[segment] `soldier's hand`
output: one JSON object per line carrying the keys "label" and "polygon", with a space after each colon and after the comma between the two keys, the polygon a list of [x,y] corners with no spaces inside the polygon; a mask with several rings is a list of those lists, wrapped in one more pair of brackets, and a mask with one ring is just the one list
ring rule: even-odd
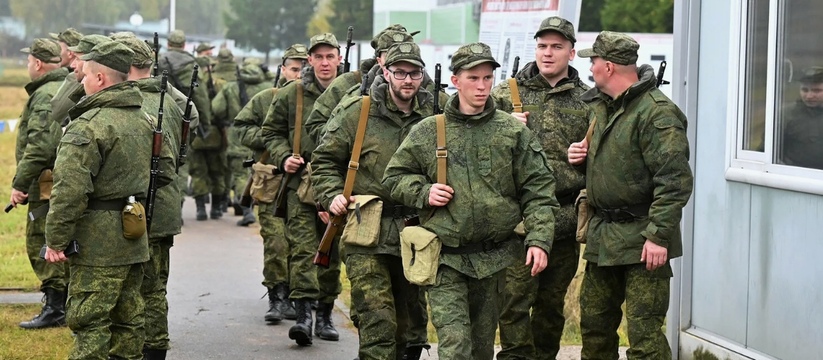
{"label": "soldier's hand", "polygon": [[668,259],[667,256],[667,248],[656,244],[653,242],[647,239],[644,244],[642,252],[640,261],[646,263],[647,270],[654,270],[660,267],[666,263]]}
{"label": "soldier's hand", "polygon": [[429,205],[435,207],[439,207],[446,206],[453,197],[454,191],[450,186],[444,184],[434,183],[430,189],[429,198]]}
{"label": "soldier's hand", "polygon": [[588,143],[586,139],[585,139],[580,142],[572,143],[568,150],[568,162],[572,165],[579,165],[583,163],[587,157]]}
{"label": "soldier's hand", "polygon": [[318,216],[324,224],[328,224],[330,219],[330,217],[329,212],[323,211],[318,211]]}
{"label": "soldier's hand", "polygon": [[548,257],[545,251],[541,248],[535,246],[531,246],[528,250],[525,265],[532,265],[531,274],[532,277],[536,276],[546,268],[548,264]]}
{"label": "soldier's hand", "polygon": [[16,205],[21,204],[27,199],[28,194],[17,190],[16,189],[12,189],[11,191],[10,202],[16,206]]}
{"label": "soldier's hand", "polygon": [[285,172],[293,174],[297,172],[299,169],[305,162],[302,157],[295,157],[293,156],[288,158],[284,161],[284,165],[283,167]]}
{"label": "soldier's hand", "polygon": [[530,113],[530,112],[527,111],[522,113],[517,112],[513,112],[511,115],[513,116],[523,124],[526,125],[528,121],[528,117]]}
{"label": "soldier's hand", "polygon": [[52,263],[62,262],[67,260],[67,257],[65,256],[63,251],[57,251],[47,246],[46,251],[46,252],[44,257],[47,262]]}
{"label": "soldier's hand", "polygon": [[347,213],[347,207],[350,203],[355,201],[354,196],[350,196],[349,200],[347,202],[344,196],[342,194],[335,196],[330,206],[330,212],[336,215],[342,215]]}

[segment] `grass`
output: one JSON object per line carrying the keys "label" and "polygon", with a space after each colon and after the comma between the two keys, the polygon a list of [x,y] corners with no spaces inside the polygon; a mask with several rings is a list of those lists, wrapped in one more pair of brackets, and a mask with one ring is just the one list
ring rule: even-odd
{"label": "grass", "polygon": [[[9,213],[0,213],[0,266],[3,270],[0,274],[0,288],[24,289],[33,291],[39,287],[39,281],[33,272],[26,253],[25,238],[25,221],[26,207],[24,206],[13,210]],[[14,175],[15,167],[15,134],[10,132],[2,132],[0,136],[0,204],[5,205],[10,195],[11,181]]]}
{"label": "grass", "polygon": [[7,87],[17,87],[21,88],[27,84],[31,80],[27,70],[25,66],[21,68],[19,67],[4,67],[2,73],[0,73],[0,86]]}
{"label": "grass", "polygon": [[0,120],[13,119],[18,119],[27,100],[28,96],[25,90],[22,86],[14,87],[0,85],[0,105]]}
{"label": "grass", "polygon": [[39,312],[41,304],[9,305],[0,305],[0,335],[0,359],[17,360],[31,359],[46,360],[66,359],[71,348],[73,341],[70,330],[66,327],[35,330],[26,330],[19,328],[18,323],[23,319],[27,320]]}

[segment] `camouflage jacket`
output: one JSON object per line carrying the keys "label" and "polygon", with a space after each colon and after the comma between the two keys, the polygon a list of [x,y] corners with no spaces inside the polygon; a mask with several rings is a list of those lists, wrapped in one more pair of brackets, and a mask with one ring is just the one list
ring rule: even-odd
{"label": "camouflage jacket", "polygon": [[[573,203],[579,191],[585,188],[585,176],[568,163],[567,151],[571,143],[579,141],[584,138],[588,127],[587,106],[579,97],[590,88],[579,79],[577,70],[570,66],[568,70],[568,77],[561,80],[553,88],[540,73],[534,62],[530,62],[515,76],[524,112],[529,112],[527,126],[535,133],[542,145],[556,180],[556,196],[563,206],[556,215],[555,234],[555,241],[566,240],[574,240],[576,231],[577,217]],[[508,81],[504,81],[493,89],[492,94],[499,109],[506,112],[512,112],[511,91]]]}
{"label": "camouflage jacket", "polygon": [[44,74],[26,85],[25,89],[29,96],[23,112],[20,116],[17,130],[16,151],[16,157],[17,167],[12,186],[16,190],[27,193],[32,201],[38,200],[40,195],[38,180],[42,171],[53,167],[56,156],[56,151],[62,132],[60,124],[51,120],[51,106],[50,101],[66,76],[66,68],[59,68]]}
{"label": "camouflage jacket", "polygon": [[642,250],[646,239],[668,248],[668,258],[675,258],[682,255],[680,224],[683,208],[687,203],[693,189],[693,179],[689,164],[689,146],[686,133],[687,118],[657,87],[654,70],[647,64],[638,69],[640,80],[614,100],[595,88],[585,93],[582,98],[590,105],[590,118],[596,122],[586,160],[586,186],[590,205],[597,209],[615,209],[630,206],[650,206],[648,216],[628,223],[605,222],[598,210],[590,221],[584,258],[601,266],[635,264],[640,262]]}
{"label": "camouflage jacket", "polygon": [[[233,123],[235,118],[244,107],[240,100],[240,89],[238,81],[231,81],[226,84],[212,101],[212,106],[214,121],[225,124],[225,126],[233,128]],[[247,98],[251,101],[252,97],[261,92],[271,88],[271,85],[267,82],[264,73],[255,65],[245,67],[241,70],[240,79],[244,83]],[[233,157],[249,158],[253,153],[246,147],[242,145],[239,132],[229,130],[227,155]]]}
{"label": "camouflage jacket", "polygon": [[[369,117],[360,158],[360,166],[355,179],[352,195],[375,195],[382,198],[384,209],[393,208],[395,204],[388,189],[382,186],[383,173],[386,166],[403,139],[407,136],[412,127],[424,118],[432,115],[432,94],[422,89],[413,100],[412,111],[407,114],[399,110],[389,94],[389,85],[381,78],[374,82],[370,90],[371,101],[369,109]],[[312,156],[312,182],[318,200],[327,210],[335,196],[342,194],[347,168],[356,134],[362,106],[362,96],[348,99],[340,105],[341,110],[328,122],[326,133]],[[379,243],[377,247],[367,248],[346,244],[346,253],[389,254],[400,257],[399,240],[399,232],[403,226],[403,220],[394,218],[390,215],[381,218]],[[402,213],[409,215],[414,213],[415,209],[408,208]]]}
{"label": "camouflage jacket", "polygon": [[[312,109],[316,100],[324,90],[315,79],[312,66],[303,69],[302,79],[291,82],[276,93],[262,126],[262,134],[266,147],[270,151],[271,163],[280,168],[286,159],[292,155],[296,113],[297,88],[302,86],[303,92],[302,124],[304,124]],[[311,154],[318,144],[306,132],[306,128],[302,127],[300,155],[307,163],[311,158]],[[296,190],[300,179],[299,173],[292,177],[288,185],[290,189]]]}
{"label": "camouflage jacket", "polygon": [[118,266],[146,262],[149,258],[147,235],[135,240],[128,240],[123,235],[121,211],[93,210],[88,208],[90,200],[124,200],[129,196],[145,198],[149,183],[149,170],[153,126],[141,108],[142,96],[132,82],[123,82],[82,99],[69,113],[74,120],[68,125],[57,152],[54,174],[54,185],[49,213],[46,218],[46,242],[51,249],[64,249],[72,238],[79,242],[80,252],[71,258],[72,264],[92,266]]}
{"label": "camouflage jacket", "polygon": [[271,88],[267,91],[262,91],[253,96],[249,102],[234,119],[234,126],[232,126],[231,131],[235,132],[235,137],[239,139],[241,144],[252,150],[254,159],[260,159],[261,154],[266,150],[266,145],[262,136],[262,125],[269,109],[278,90],[286,84],[285,78],[281,78],[278,83],[278,88]]}
{"label": "camouflage jacket", "polygon": [[[158,189],[156,193],[155,207],[153,212],[151,233],[149,235],[149,241],[158,240],[165,237],[181,234],[181,213],[183,194],[176,180],[171,183]],[[166,161],[161,161],[159,170],[173,179],[177,178],[176,160],[179,154],[182,132],[182,118],[183,110],[174,102],[169,101],[171,95],[167,92],[164,102],[164,109],[163,120],[161,125],[164,136],[164,141],[161,154]],[[160,90],[160,78],[144,78],[135,82],[143,97],[141,109],[146,113],[156,118],[159,110]]]}
{"label": "camouflage jacket", "polygon": [[[167,70],[171,71],[170,65],[173,69],[174,76],[169,75],[169,83],[179,90],[188,95],[191,82],[193,68],[196,63],[194,56],[184,51],[174,48],[172,48],[159,59],[159,71]],[[199,117],[199,121],[208,127],[212,125],[210,102],[205,84],[202,83],[194,89],[193,102],[197,110]],[[203,73],[206,69],[200,69],[199,72]],[[180,83],[175,83],[174,78]]]}
{"label": "camouflage jacket", "polygon": [[309,135],[317,142],[319,142],[325,128],[325,125],[331,115],[332,111],[341,101],[353,87],[357,86],[358,91],[353,97],[359,95],[359,87],[362,81],[362,73],[366,73],[377,64],[376,59],[371,58],[362,61],[358,70],[342,74],[335,79],[317,100],[313,109],[306,122],[305,126]]}
{"label": "camouflage jacket", "polygon": [[823,141],[823,108],[815,108],[806,106],[801,100],[789,106],[783,111],[783,163],[790,165],[819,169],[823,169],[823,153],[821,145]]}
{"label": "camouflage jacket", "polygon": [[71,71],[65,78],[57,91],[51,100],[51,120],[57,122],[62,126],[66,126],[70,120],[68,113],[71,108],[86,94],[82,84],[77,80],[76,75]]}
{"label": "camouflage jacket", "polygon": [[214,67],[212,71],[213,81],[215,86],[215,90],[218,94],[220,92],[223,86],[230,82],[236,81],[237,77],[236,72],[237,72],[236,63],[232,61],[230,62],[218,62]]}
{"label": "camouflage jacket", "polygon": [[522,219],[528,231],[524,245],[538,247],[550,253],[554,231],[554,213],[558,207],[554,194],[555,181],[539,141],[535,135],[510,115],[496,109],[493,99],[489,98],[484,111],[475,115],[464,115],[458,111],[459,99],[455,93],[444,108],[446,118],[447,182],[454,190],[454,197],[445,207],[431,208],[428,203],[429,191],[437,176],[435,117],[428,117],[414,127],[391,159],[385,170],[383,185],[390,189],[392,198],[399,203],[422,210],[419,219],[429,219],[421,225],[438,235],[444,246],[455,247],[494,242],[497,246],[491,250],[466,254],[441,254],[441,263],[473,278],[482,279],[504,269],[515,261],[516,254],[520,252],[513,229]]}

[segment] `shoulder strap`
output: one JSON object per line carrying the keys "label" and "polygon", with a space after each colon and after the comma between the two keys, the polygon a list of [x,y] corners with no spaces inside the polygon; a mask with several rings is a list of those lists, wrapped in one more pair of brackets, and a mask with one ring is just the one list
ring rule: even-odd
{"label": "shoulder strap", "polygon": [[513,107],[513,112],[523,113],[522,106],[522,102],[520,97],[519,92],[518,86],[515,78],[508,78],[508,82],[510,89],[511,99]]}
{"label": "shoulder strap", "polygon": [[301,83],[297,83],[296,86],[296,96],[297,94],[296,104],[295,132],[293,142],[293,157],[300,157],[300,149],[302,134],[302,124],[303,102],[303,88]]}
{"label": "shoulder strap", "polygon": [[362,99],[360,115],[358,123],[358,126],[352,150],[351,158],[349,163],[344,186],[343,195],[348,200],[353,190],[356,174],[359,167],[359,159],[361,154],[362,146],[368,121],[368,116],[370,108],[370,96],[363,96]]}
{"label": "shoulder strap", "polygon": [[437,146],[436,150],[437,166],[437,183],[443,184],[447,184],[447,172],[447,156],[448,154],[446,146],[445,121],[445,115],[440,114],[435,117],[436,121],[437,135]]}
{"label": "shoulder strap", "polygon": [[596,122],[596,116],[592,121],[588,129],[585,137],[586,141],[589,145],[590,147],[591,143],[591,139]]}

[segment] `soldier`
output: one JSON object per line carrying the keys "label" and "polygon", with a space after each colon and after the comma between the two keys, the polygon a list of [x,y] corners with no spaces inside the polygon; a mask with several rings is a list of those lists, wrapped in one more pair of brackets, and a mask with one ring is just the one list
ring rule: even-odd
{"label": "soldier", "polygon": [[77,46],[83,35],[73,28],[69,28],[64,31],[59,33],[50,33],[51,38],[55,40],[60,44],[61,49],[60,58],[61,56],[60,66],[63,67],[69,68],[69,72],[73,71],[70,67],[77,56],[69,47]]}
{"label": "soldier", "polygon": [[[331,321],[331,312],[334,306],[333,302],[341,290],[339,279],[339,260],[336,252],[330,269],[318,269],[312,262],[318,242],[325,228],[329,214],[317,210],[313,199],[299,198],[297,190],[311,153],[316,147],[315,141],[303,130],[295,135],[298,99],[302,102],[300,122],[304,123],[318,97],[338,75],[338,66],[341,60],[339,45],[334,35],[329,32],[311,37],[308,53],[309,66],[304,70],[301,80],[292,82],[280,90],[275,96],[262,127],[262,135],[273,160],[288,176],[287,189],[281,196],[286,196],[287,213],[285,221],[286,235],[290,248],[290,300],[294,302],[297,315],[297,323],[289,329],[289,337],[304,347],[312,343],[312,323],[311,302],[318,299],[317,320],[314,333],[322,339],[335,341],[340,338]],[[300,154],[293,154],[293,142],[299,138]]]}
{"label": "soldier", "polygon": [[[141,359],[144,302],[139,292],[143,279],[143,263],[150,259],[146,233],[140,235],[139,226],[131,227],[122,221],[124,210],[137,207],[128,198],[144,199],[149,185],[149,168],[134,164],[149,164],[151,160],[152,120],[141,110],[142,96],[132,82],[126,81],[134,53],[121,43],[110,41],[99,44],[89,53],[83,56],[85,77],[83,83],[87,96],[71,110],[72,121],[60,141],[54,173],[54,187],[50,210],[46,218],[47,260],[51,262],[66,261],[64,250],[73,239],[78,242],[79,252],[71,257],[70,266],[71,270],[67,322],[76,335],[70,359]],[[164,175],[159,182],[167,183],[172,180]]]}
{"label": "soldier", "polygon": [[51,116],[52,121],[58,122],[62,126],[66,126],[70,120],[68,116],[69,111],[85,94],[82,83],[83,76],[82,67],[83,61],[79,58],[83,55],[91,51],[93,47],[102,42],[110,40],[107,36],[95,34],[83,36],[77,44],[68,48],[75,56],[70,66],[73,70],[66,77],[57,92],[51,100],[52,111]]}
{"label": "soldier", "polygon": [[[436,144],[436,117],[428,117],[415,126],[399,147],[386,168],[382,182],[391,192],[392,199],[397,203],[419,209],[422,226],[437,235],[442,243],[435,285],[428,287],[433,322],[439,339],[438,353],[441,358],[487,360],[493,359],[495,333],[499,314],[500,292],[505,282],[505,269],[517,260],[531,266],[531,275],[535,276],[546,267],[553,235],[554,213],[558,206],[554,196],[554,179],[537,137],[510,115],[498,110],[490,96],[494,68],[499,67],[488,46],[481,42],[460,46],[451,58],[452,82],[458,90],[445,105],[445,131],[448,184],[432,183],[437,177]],[[522,243],[514,232],[514,228],[522,220],[529,231]],[[528,247],[525,259],[516,256],[524,244]]]}
{"label": "soldier", "polygon": [[820,140],[823,136],[823,67],[815,66],[803,70],[800,80],[800,99],[783,110],[783,162],[789,165],[819,169],[823,169],[823,147],[821,147]]}
{"label": "soldier", "polygon": [[236,73],[236,68],[237,64],[231,51],[225,47],[219,50],[217,58],[217,62],[212,72],[215,89],[215,94],[218,93],[225,84],[232,81],[236,81],[237,78]]}
{"label": "soldier", "polygon": [[[296,313],[289,299],[289,244],[285,237],[283,219],[274,216],[272,203],[258,203],[258,215],[260,223],[260,234],[263,239],[263,273],[264,279],[262,283],[268,290],[269,308],[264,317],[267,322],[280,322],[284,318],[292,320],[296,319]],[[241,144],[254,151],[254,159],[260,159],[266,148],[261,132],[263,123],[269,108],[277,91],[289,82],[300,78],[301,70],[308,56],[306,46],[302,44],[294,44],[285,51],[281,67],[281,77],[277,83],[277,87],[267,91],[263,91],[254,96],[235,118],[235,126],[231,129],[237,133],[232,136],[239,139]]]}
{"label": "soldier", "polygon": [[[60,66],[60,46],[52,40],[39,38],[34,40],[32,46],[21,50],[29,55],[27,67],[31,82],[24,86],[29,98],[19,120],[16,144],[16,170],[12,185],[10,203],[15,206],[28,202],[30,211],[34,214],[47,210],[51,190],[52,170],[60,137],[62,133],[59,123],[50,120],[50,100],[67,74],[67,70]],[[40,248],[46,243],[44,231],[45,218],[42,214],[33,220],[31,215],[26,217],[26,248],[31,266],[41,283],[40,289],[45,295],[45,303],[40,313],[30,321],[21,322],[19,326],[26,329],[36,329],[65,325],[65,302],[68,276],[66,266],[62,264],[49,264],[39,257]]]}
{"label": "soldier", "polygon": [[[573,24],[561,17],[549,17],[542,22],[534,37],[536,41],[535,61],[525,65],[515,78],[523,112],[513,112],[512,90],[507,82],[503,82],[494,89],[492,94],[500,110],[509,112],[534,132],[540,141],[556,179],[555,195],[561,207],[555,214],[555,230],[548,268],[537,277],[531,277],[529,267],[516,263],[507,269],[507,279],[503,306],[500,318],[500,342],[502,347],[497,359],[556,359],[565,322],[564,311],[566,291],[577,270],[579,246],[575,239],[577,220],[574,202],[581,189],[585,187],[585,177],[568,164],[566,152],[570,144],[583,137],[588,127],[585,104],[579,98],[589,87],[580,80],[577,69],[568,65],[575,55],[574,45],[576,40]],[[535,341],[534,336],[539,336],[541,341]]]}
{"label": "soldier", "polygon": [[[228,191],[234,190],[234,197],[232,202],[239,205],[240,199],[250,172],[243,167],[243,161],[251,157],[252,153],[250,149],[241,145],[239,137],[234,137],[235,132],[231,131],[234,119],[251,97],[271,87],[261,69],[258,65],[246,65],[240,71],[240,76],[237,80],[226,83],[212,101],[213,116],[215,120],[226,125],[229,130],[228,136],[227,161],[229,167],[226,178]],[[251,207],[246,207],[242,209],[243,218],[237,222],[237,226],[247,226],[257,221]],[[241,90],[240,81],[244,85]]]}
{"label": "soldier", "polygon": [[[191,150],[188,156],[188,169],[192,179],[192,190],[196,205],[196,219],[200,221],[207,220],[210,216],[215,220],[223,216],[220,206],[225,190],[224,174],[226,170],[225,157],[221,149],[223,145],[220,131],[214,125],[211,119],[211,106],[206,87],[201,85],[194,89],[193,101],[207,134],[197,133],[191,144]],[[174,87],[188,93],[195,59],[192,55],[184,50],[186,38],[182,30],[174,30],[169,34],[168,43],[168,51],[159,59],[160,70],[169,70],[169,79]],[[208,193],[212,193],[212,207],[210,213],[206,213],[205,204]]]}
{"label": "soldier", "polygon": [[196,56],[196,60],[201,69],[206,72],[207,68],[211,65],[211,60],[213,53],[214,46],[207,42],[202,42],[195,47]]}
{"label": "soldier", "polygon": [[594,215],[588,224],[587,241],[583,256],[587,263],[580,294],[582,349],[582,359],[611,359],[617,356],[618,336],[616,332],[622,317],[621,304],[625,301],[631,348],[626,352],[630,358],[672,359],[671,351],[662,329],[669,302],[669,290],[672,271],[669,260],[683,255],[679,220],[693,188],[693,179],[689,164],[689,147],[686,133],[687,119],[674,103],[656,88],[656,75],[649,65],[636,66],[638,43],[626,34],[604,31],[597,36],[592,48],[577,52],[580,57],[591,58],[591,69],[596,88],[587,91],[582,98],[590,105],[589,118],[593,125],[592,137],[572,144],[568,151],[568,160],[573,165],[585,165],[588,202],[594,209]]}
{"label": "soldier", "polygon": [[[352,305],[358,315],[359,343],[359,359],[419,359],[422,346],[406,347],[410,340],[408,334],[411,315],[421,315],[418,311],[410,315],[409,306],[417,306],[416,302],[407,302],[410,296],[416,297],[419,291],[405,279],[400,259],[399,235],[405,216],[416,214],[416,209],[394,204],[387,189],[381,185],[383,171],[389,160],[413,126],[424,118],[432,115],[434,95],[421,87],[425,65],[420,56],[420,48],[412,42],[403,42],[389,48],[383,62],[384,76],[376,79],[369,90],[371,98],[368,122],[359,170],[352,193],[356,195],[377,195],[383,202],[383,214],[380,218],[380,235],[376,247],[365,247],[350,243],[345,244],[347,275],[351,279]],[[345,174],[339,169],[345,169],[350,159],[363,103],[360,97],[348,99],[340,105],[340,110],[330,121],[322,141],[313,154],[313,167],[312,180],[319,202],[336,215],[344,215],[351,199],[345,199],[342,194]]]}

